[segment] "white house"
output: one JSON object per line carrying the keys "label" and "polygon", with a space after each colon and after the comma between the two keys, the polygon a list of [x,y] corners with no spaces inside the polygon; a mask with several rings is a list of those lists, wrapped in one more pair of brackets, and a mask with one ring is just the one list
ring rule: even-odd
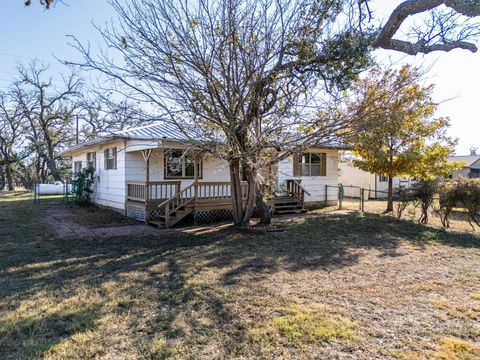
{"label": "white house", "polygon": [[480,155],[468,155],[466,156],[452,156],[447,159],[451,162],[463,162],[464,164],[463,168],[452,173],[453,178],[459,177],[480,178]]}
{"label": "white house", "polygon": [[[228,164],[222,159],[206,155],[199,155],[193,151],[195,144],[173,126],[162,122],[158,122],[150,125],[122,131],[74,146],[65,151],[62,155],[71,157],[74,172],[89,166],[95,167],[95,181],[92,199],[95,204],[112,208],[123,212],[127,215],[148,222],[171,226],[192,213],[196,222],[207,221],[219,216],[226,216],[231,213],[230,180]],[[265,171],[277,182],[278,190],[276,195],[270,202],[271,209],[278,213],[293,211],[297,212],[304,211],[305,207],[331,205],[336,204],[338,191],[338,145],[319,148],[313,148],[303,154],[290,156]]]}
{"label": "white house", "polygon": [[[358,197],[360,193],[360,188],[369,190],[367,191],[368,197],[373,198],[383,198],[387,197],[388,187],[388,176],[372,173],[362,170],[355,166],[354,166],[352,158],[348,154],[345,158],[342,153],[342,158],[339,162],[339,182],[344,188],[345,197],[346,196]],[[410,187],[414,180],[405,178],[393,177],[393,185],[394,189],[398,187]]]}

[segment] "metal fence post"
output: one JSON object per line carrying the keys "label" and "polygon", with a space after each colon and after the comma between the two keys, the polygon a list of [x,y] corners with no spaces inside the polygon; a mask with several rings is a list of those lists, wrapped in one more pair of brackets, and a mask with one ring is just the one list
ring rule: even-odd
{"label": "metal fence post", "polygon": [[338,191],[339,208],[339,210],[342,210],[342,205],[344,194],[344,189],[342,184],[339,184]]}
{"label": "metal fence post", "polygon": [[361,200],[360,209],[363,214],[364,210],[365,194],[365,192],[364,194],[365,189],[361,188],[361,193],[360,202]]}
{"label": "metal fence post", "polygon": [[325,185],[325,206],[328,206],[328,185]]}

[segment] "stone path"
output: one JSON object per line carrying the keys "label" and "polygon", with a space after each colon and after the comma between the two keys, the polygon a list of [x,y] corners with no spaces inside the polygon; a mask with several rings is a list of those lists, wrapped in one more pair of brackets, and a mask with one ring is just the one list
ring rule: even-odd
{"label": "stone path", "polygon": [[67,207],[61,206],[48,206],[46,209],[46,218],[45,220],[50,229],[60,238],[103,238],[117,236],[132,236],[153,235],[158,234],[159,229],[143,224],[134,225],[112,226],[107,227],[91,228],[78,224],[75,220],[75,215]]}
{"label": "stone path", "polygon": [[[125,225],[92,228],[81,225],[75,221],[76,216],[68,207],[57,205],[59,206],[46,206],[46,216],[45,220],[49,228],[60,238],[102,238],[126,236],[138,236],[155,235],[179,232],[195,234],[204,234],[216,231],[233,226],[227,222],[203,225],[198,225],[168,229],[160,229],[145,224]],[[325,214],[308,213],[304,214],[288,215],[280,217],[276,217],[271,220],[273,226],[297,219],[314,218],[324,216]],[[352,211],[333,211],[328,214],[335,214],[346,215]]]}

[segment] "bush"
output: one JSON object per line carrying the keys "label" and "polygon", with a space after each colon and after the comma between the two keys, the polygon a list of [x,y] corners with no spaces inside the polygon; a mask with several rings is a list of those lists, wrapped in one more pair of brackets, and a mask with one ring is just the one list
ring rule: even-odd
{"label": "bush", "polygon": [[450,224],[450,216],[454,208],[464,208],[468,215],[470,225],[474,228],[472,222],[480,227],[480,224],[476,218],[480,210],[480,179],[458,178],[460,179],[448,180],[442,182],[439,188],[440,200],[440,213],[442,224],[443,226],[448,228]]}
{"label": "bush", "polygon": [[412,190],[401,186],[395,189],[394,194],[394,198],[397,202],[396,203],[397,219],[401,219],[403,213],[409,205],[410,204],[415,201],[414,195]]}
{"label": "bush", "polygon": [[414,208],[420,207],[421,211],[419,222],[423,224],[427,224],[429,220],[428,217],[428,213],[433,204],[435,194],[437,193],[438,187],[437,181],[432,179],[425,180],[420,180],[413,185],[409,189],[402,187],[397,188],[394,194],[396,201],[397,218],[400,219],[403,213],[411,203]]}
{"label": "bush", "polygon": [[424,224],[428,224],[428,213],[433,204],[435,194],[437,193],[438,188],[438,184],[437,180],[431,179],[425,180],[420,180],[412,186],[413,196],[419,206],[420,206],[421,212],[419,223]]}
{"label": "bush", "polygon": [[93,191],[92,188],[94,181],[94,171],[95,171],[92,167],[88,167],[75,174],[75,175],[72,181],[73,201],[74,205],[87,206],[90,202],[90,195]]}

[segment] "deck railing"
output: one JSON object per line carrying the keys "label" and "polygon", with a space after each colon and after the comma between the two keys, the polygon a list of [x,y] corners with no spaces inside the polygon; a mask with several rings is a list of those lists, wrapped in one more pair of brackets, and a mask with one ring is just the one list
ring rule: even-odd
{"label": "deck railing", "polygon": [[303,205],[305,200],[305,195],[311,195],[301,184],[299,180],[293,179],[289,179],[287,180],[286,181],[286,190],[289,195],[299,200]]}
{"label": "deck railing", "polygon": [[127,182],[127,200],[132,201],[147,202],[151,200],[158,200],[167,199],[173,196],[180,191],[181,181],[159,181],[157,182]]}

